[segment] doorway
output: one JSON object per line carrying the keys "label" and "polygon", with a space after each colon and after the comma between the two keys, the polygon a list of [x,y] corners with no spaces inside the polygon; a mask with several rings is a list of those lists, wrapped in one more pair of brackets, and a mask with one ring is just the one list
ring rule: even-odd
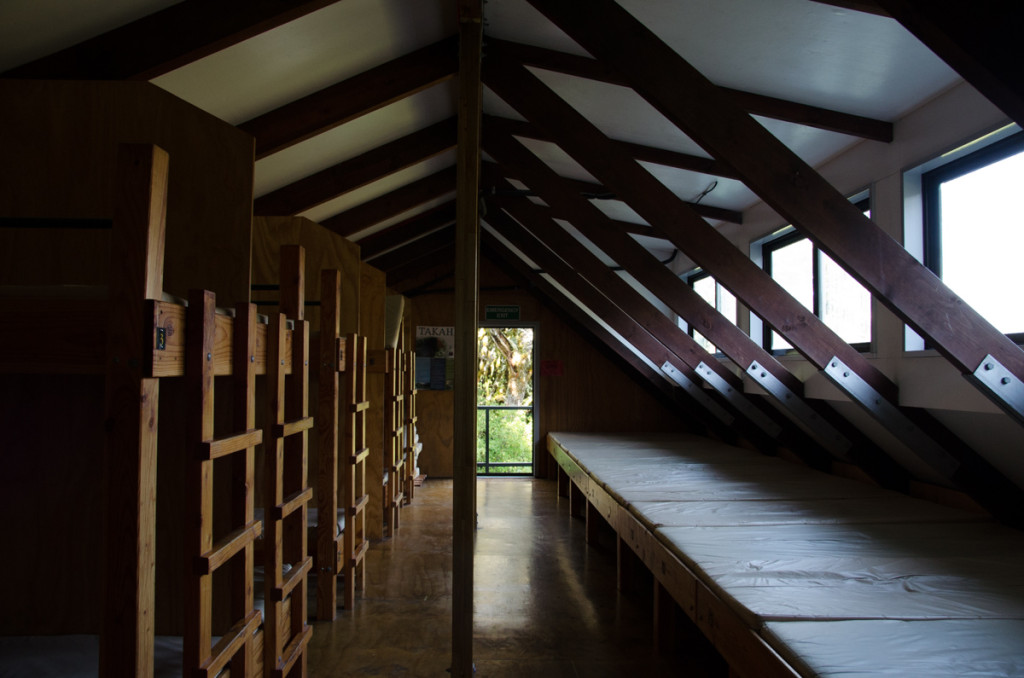
{"label": "doorway", "polygon": [[526,325],[516,326],[481,326],[478,331],[477,438],[477,474],[483,476],[498,476],[533,475],[536,422],[535,412],[534,361],[535,327]]}

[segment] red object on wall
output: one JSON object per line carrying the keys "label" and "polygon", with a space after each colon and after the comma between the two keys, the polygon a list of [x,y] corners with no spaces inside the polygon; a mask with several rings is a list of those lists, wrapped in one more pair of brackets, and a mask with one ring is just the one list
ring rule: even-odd
{"label": "red object on wall", "polygon": [[564,376],[564,363],[560,360],[541,360],[541,376]]}

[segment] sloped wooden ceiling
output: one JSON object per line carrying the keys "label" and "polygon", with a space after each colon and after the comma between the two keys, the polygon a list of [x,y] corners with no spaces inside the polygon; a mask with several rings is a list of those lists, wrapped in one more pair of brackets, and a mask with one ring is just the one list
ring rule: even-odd
{"label": "sloped wooden ceiling", "polygon": [[[743,211],[761,199],[801,230],[934,345],[962,373],[970,375],[987,359],[997,360],[1012,381],[1007,391],[980,387],[1009,414],[1024,423],[1024,406],[1013,394],[1024,378],[1024,353],[964,304],[812,169],[851,144],[891,142],[894,120],[956,81],[958,72],[1018,122],[1024,122],[1024,84],[1012,22],[991,21],[980,12],[919,0],[733,0],[717,3],[590,0],[585,10],[558,0],[490,0],[485,9],[482,207],[485,252],[503,260],[663,391],[684,400],[706,427],[724,436],[734,429],[763,446],[793,448],[811,465],[825,467],[835,458],[857,464],[881,485],[904,488],[910,475],[828,404],[803,396],[804,384],[786,366],[705,303],[664,264],[680,255],[702,266],[780,333],[811,363],[942,478],[1013,524],[1024,524],[1021,490],[926,411],[900,406],[897,385],[801,306],[716,229],[743,220]],[[455,256],[458,38],[454,0],[112,2],[105,18],[70,13],[59,30],[41,22],[46,7],[18,0],[6,7],[8,31],[36,30],[39,41],[9,40],[0,57],[6,78],[148,79],[254,135],[256,157],[255,215],[304,215],[361,244],[363,259],[387,272],[389,285],[399,291],[421,290],[452,275]],[[752,396],[739,377],[667,319],[667,309],[697,328],[765,392]]]}

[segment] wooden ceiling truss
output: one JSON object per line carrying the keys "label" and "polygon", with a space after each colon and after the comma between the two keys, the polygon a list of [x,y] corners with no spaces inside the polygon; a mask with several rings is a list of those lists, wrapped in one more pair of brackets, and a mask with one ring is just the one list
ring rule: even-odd
{"label": "wooden ceiling truss", "polygon": [[[970,493],[1003,518],[1021,523],[1024,515],[1019,506],[1020,491],[927,412],[899,407],[897,386],[790,295],[753,262],[688,207],[668,189],[520,63],[492,58],[485,69],[485,84],[532,123],[560,142],[560,147],[727,288],[785,338],[816,367],[825,372],[843,393],[862,407],[942,477]],[[573,12],[550,8],[539,0],[530,0],[575,39],[573,28],[578,20],[592,27],[591,11],[584,21]],[[745,141],[747,158],[762,159],[762,136],[782,146],[743,111],[739,114],[764,134]],[[613,3],[601,2],[602,11],[608,3],[618,10],[603,17],[604,25],[617,25],[626,12]],[[616,33],[615,45],[622,45],[624,34],[646,29],[635,20],[626,30]],[[879,230],[840,195],[841,202],[874,228]],[[725,160],[735,168],[744,161],[731,155]],[[608,60],[619,55],[620,49],[608,48],[615,55],[601,55]],[[599,49],[577,38],[589,50],[597,54]],[[692,129],[683,129],[693,138],[699,135]],[[767,163],[769,173],[781,166]],[[608,42],[585,33],[596,43]],[[810,167],[804,169],[824,183]],[[694,101],[701,97],[686,95],[685,100]],[[653,35],[645,35],[644,40],[658,41]],[[714,118],[703,123],[718,126]],[[679,79],[672,87],[679,91]],[[749,372],[754,365],[742,366]],[[994,492],[992,482],[1001,489]],[[622,58],[634,58],[631,52]],[[702,140],[694,138],[709,150]]]}

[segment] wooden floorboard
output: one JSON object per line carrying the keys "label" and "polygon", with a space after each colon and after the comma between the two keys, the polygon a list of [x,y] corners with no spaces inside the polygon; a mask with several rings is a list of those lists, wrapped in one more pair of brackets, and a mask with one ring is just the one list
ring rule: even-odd
{"label": "wooden floorboard", "polygon": [[[567,500],[557,498],[555,481],[516,478],[478,480],[479,527],[476,535],[474,605],[474,657],[477,676],[599,677],[606,676],[717,676],[715,661],[702,656],[700,641],[679,634],[670,654],[654,656],[652,642],[651,588],[641,585],[627,596],[616,594],[615,547],[608,533],[597,546],[587,546],[584,522],[569,516]],[[309,648],[309,676],[445,676],[451,660],[452,481],[430,478],[417,491],[415,502],[403,509],[403,527],[394,538],[373,543],[367,555],[367,587],[352,611],[340,610],[335,622],[316,622]]]}

